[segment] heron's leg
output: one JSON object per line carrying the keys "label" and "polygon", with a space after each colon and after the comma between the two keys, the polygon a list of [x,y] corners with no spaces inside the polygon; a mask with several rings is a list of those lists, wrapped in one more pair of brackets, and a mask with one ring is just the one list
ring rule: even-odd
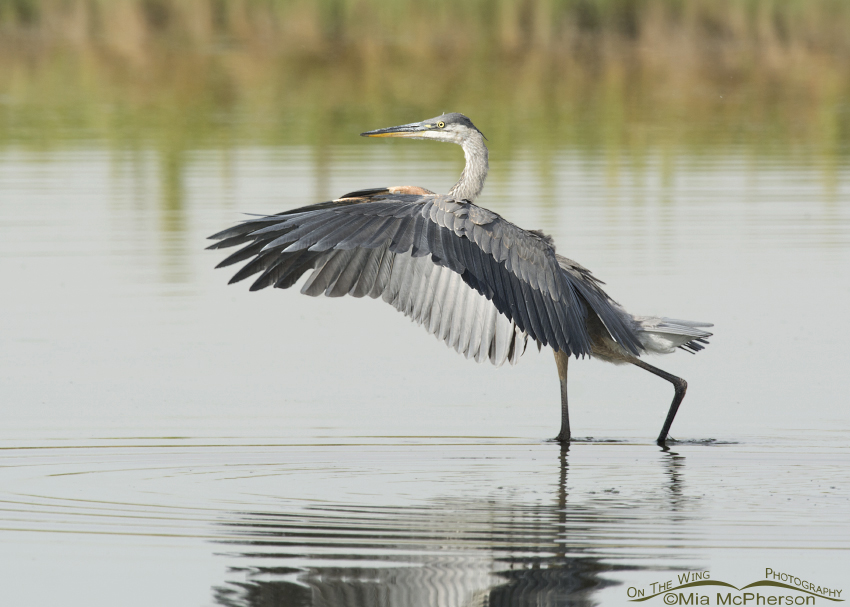
{"label": "heron's leg", "polygon": [[555,351],[554,353],[560,381],[561,397],[561,428],[556,440],[563,442],[569,442],[571,437],[569,419],[567,389],[567,378],[569,355],[563,352]]}
{"label": "heron's leg", "polygon": [[652,373],[672,383],[674,387],[674,397],[663,426],[657,440],[658,445],[663,445],[667,439],[668,433],[675,417],[678,409],[685,395],[687,388],[687,382],[683,379],[668,373],[649,364],[639,359],[635,358],[630,361],[635,365]]}

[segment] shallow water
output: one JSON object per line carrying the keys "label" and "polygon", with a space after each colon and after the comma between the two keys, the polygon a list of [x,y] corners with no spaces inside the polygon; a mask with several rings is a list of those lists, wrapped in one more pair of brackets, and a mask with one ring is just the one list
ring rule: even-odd
{"label": "shallow water", "polygon": [[630,311],[715,322],[711,347],[695,356],[679,353],[652,362],[688,380],[691,387],[671,432],[680,442],[663,451],[653,443],[672,395],[668,384],[639,370],[580,360],[570,367],[572,428],[582,438],[567,450],[547,440],[559,427],[558,382],[551,354],[529,350],[517,367],[497,369],[465,361],[380,301],[311,299],[290,291],[248,293],[246,285],[227,286],[228,270],[213,270],[222,253],[204,251],[205,237],[238,220],[241,212],[275,212],[369,186],[412,183],[445,192],[459,172],[459,151],[431,144],[368,142],[320,153],[308,148],[240,148],[187,154],[177,172],[151,152],[108,149],[95,143],[43,152],[11,148],[0,151],[0,274],[4,278],[0,332],[0,381],[4,418],[0,433],[0,576],[4,605],[625,605],[630,588],[646,589],[686,571],[703,571],[738,587],[764,578],[767,566],[837,590],[850,586],[850,451],[846,340],[850,332],[850,166],[818,154],[763,157],[734,149],[698,156],[667,150],[639,158],[566,149],[548,155],[516,151],[507,159],[495,157],[482,204],[529,228],[542,228],[554,236],[561,252],[590,268]]}

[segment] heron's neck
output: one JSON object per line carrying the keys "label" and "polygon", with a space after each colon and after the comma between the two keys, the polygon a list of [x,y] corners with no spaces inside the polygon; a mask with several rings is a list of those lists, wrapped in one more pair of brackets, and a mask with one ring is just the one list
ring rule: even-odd
{"label": "heron's neck", "polygon": [[474,133],[461,144],[465,155],[466,164],[458,182],[452,188],[448,193],[457,200],[465,200],[472,201],[481,193],[488,171],[488,150],[480,133]]}

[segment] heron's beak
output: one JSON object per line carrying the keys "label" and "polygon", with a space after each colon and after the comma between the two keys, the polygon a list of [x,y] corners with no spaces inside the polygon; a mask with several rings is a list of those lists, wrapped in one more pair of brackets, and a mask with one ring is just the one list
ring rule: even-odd
{"label": "heron's beak", "polygon": [[361,133],[361,136],[368,137],[418,137],[423,131],[427,131],[432,129],[435,125],[425,122],[418,122],[398,126],[375,130]]}

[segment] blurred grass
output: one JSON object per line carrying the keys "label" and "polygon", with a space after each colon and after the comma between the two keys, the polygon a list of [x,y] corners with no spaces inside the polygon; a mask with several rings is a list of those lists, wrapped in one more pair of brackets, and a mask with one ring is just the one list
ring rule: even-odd
{"label": "blurred grass", "polygon": [[850,2],[843,0],[427,0],[416,2],[379,0],[0,0],[0,145],[51,147],[81,140],[101,140],[120,147],[153,146],[171,155],[181,150],[242,144],[317,144],[355,142],[359,131],[455,111],[468,113],[498,149],[521,145],[560,146],[640,151],[661,146],[700,152],[742,145],[761,155],[777,150],[845,157],[850,147]]}

